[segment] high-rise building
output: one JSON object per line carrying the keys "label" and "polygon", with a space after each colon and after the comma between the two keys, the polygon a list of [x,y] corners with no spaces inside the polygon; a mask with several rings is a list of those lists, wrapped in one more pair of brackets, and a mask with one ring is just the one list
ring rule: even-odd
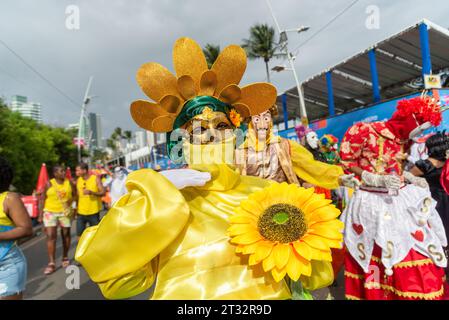
{"label": "high-rise building", "polygon": [[91,140],[90,146],[94,148],[102,148],[103,146],[103,141],[102,128],[101,119],[100,115],[99,115],[95,113],[89,113],[88,116],[88,121],[90,132],[90,142]]}
{"label": "high-rise building", "polygon": [[139,149],[147,146],[147,137],[145,131],[136,131],[135,135],[136,143],[136,144]]}
{"label": "high-rise building", "polygon": [[10,106],[11,110],[15,112],[19,112],[22,116],[33,119],[34,120],[40,123],[42,123],[42,118],[41,109],[42,107],[40,103],[30,102],[28,102],[28,100],[26,96],[15,95],[12,98]]}

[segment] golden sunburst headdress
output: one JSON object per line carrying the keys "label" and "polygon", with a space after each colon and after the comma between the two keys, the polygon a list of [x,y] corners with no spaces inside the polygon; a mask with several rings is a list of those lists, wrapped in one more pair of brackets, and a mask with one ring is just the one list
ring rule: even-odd
{"label": "golden sunburst headdress", "polygon": [[179,128],[197,115],[201,114],[206,108],[225,113],[236,128],[240,125],[240,116],[244,118],[264,112],[274,105],[277,97],[276,87],[268,83],[255,83],[242,87],[238,85],[246,69],[247,58],[244,49],[237,45],[230,45],[221,52],[213,66],[209,69],[202,49],[195,41],[189,38],[180,38],[175,43],[173,51],[173,60],[176,76],[160,64],[151,62],[141,66],[137,73],[137,82],[145,94],[155,102],[136,100],[131,105],[131,114],[133,119],[140,127],[153,132],[170,132]]}

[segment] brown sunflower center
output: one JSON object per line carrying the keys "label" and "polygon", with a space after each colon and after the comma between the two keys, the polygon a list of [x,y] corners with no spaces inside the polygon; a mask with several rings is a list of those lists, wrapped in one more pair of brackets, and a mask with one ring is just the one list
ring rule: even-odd
{"label": "brown sunflower center", "polygon": [[299,208],[289,204],[276,204],[266,209],[259,218],[258,223],[258,228],[261,235],[266,239],[272,241],[277,241],[283,243],[293,242],[298,240],[307,232],[307,226],[304,214]]}

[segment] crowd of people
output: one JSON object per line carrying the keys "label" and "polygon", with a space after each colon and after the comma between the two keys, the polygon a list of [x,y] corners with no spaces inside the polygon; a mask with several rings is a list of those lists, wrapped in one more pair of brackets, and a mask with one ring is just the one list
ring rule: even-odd
{"label": "crowd of people", "polygon": [[[69,254],[71,243],[71,230],[73,222],[76,221],[76,232],[78,239],[87,227],[98,225],[101,218],[100,214],[106,210],[126,192],[125,180],[127,172],[124,168],[119,166],[114,169],[114,173],[103,170],[99,173],[94,170],[89,170],[89,166],[85,163],[80,163],[76,168],[76,179],[71,180],[66,175],[66,168],[62,165],[57,165],[52,168],[52,178],[47,183],[43,191],[37,194],[40,200],[38,222],[44,226],[48,258],[48,263],[43,272],[46,276],[54,273],[57,268],[55,259],[58,227],[60,231],[62,246],[62,256],[61,267],[66,268],[72,263]],[[13,169],[5,158],[0,158],[0,266],[0,299],[22,299],[27,277],[27,263],[25,257],[17,244],[18,240],[29,236],[33,233],[31,219],[18,194],[9,191],[14,176]],[[108,192],[111,197],[104,197]]]}

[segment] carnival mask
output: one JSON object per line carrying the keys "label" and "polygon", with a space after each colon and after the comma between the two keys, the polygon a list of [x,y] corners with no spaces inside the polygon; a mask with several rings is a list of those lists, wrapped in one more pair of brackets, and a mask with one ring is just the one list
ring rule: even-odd
{"label": "carnival mask", "polygon": [[309,132],[306,136],[306,141],[310,148],[314,150],[318,149],[319,145],[319,141],[317,133],[312,131],[313,132]]}
{"label": "carnival mask", "polygon": [[183,126],[189,136],[189,140],[191,144],[203,145],[210,144],[217,144],[233,136],[231,122],[225,114],[221,112],[212,111],[210,108],[206,107],[201,114],[196,116],[190,121]]}
{"label": "carnival mask", "polygon": [[251,119],[252,125],[257,135],[259,141],[266,141],[267,138],[271,129],[272,123],[272,117],[270,112],[268,111],[258,115],[252,116]]}

